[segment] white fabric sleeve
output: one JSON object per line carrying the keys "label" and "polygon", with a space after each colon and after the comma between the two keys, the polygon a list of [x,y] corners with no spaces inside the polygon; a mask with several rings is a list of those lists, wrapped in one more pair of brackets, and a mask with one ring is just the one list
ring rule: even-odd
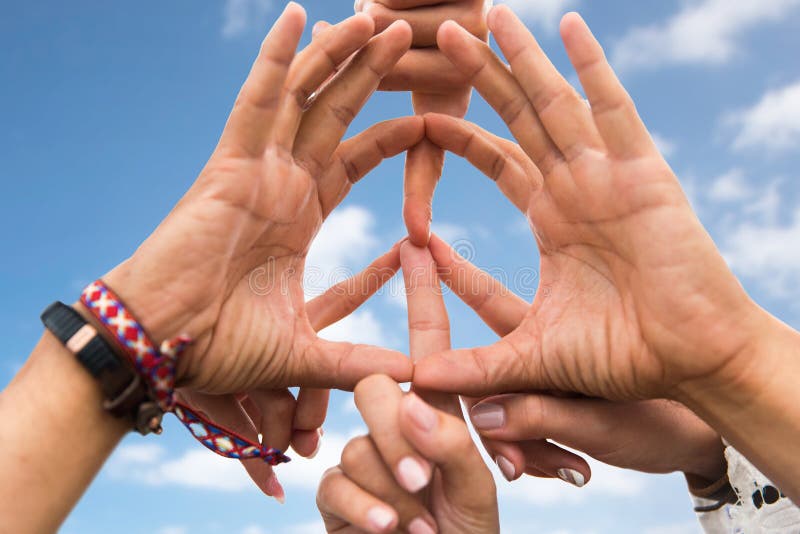
{"label": "white fabric sleeve", "polygon": [[[728,464],[728,476],[731,486],[738,497],[738,502],[734,504],[727,503],[712,511],[698,512],[698,518],[705,532],[709,534],[795,534],[800,533],[800,509],[796,506],[775,486],[737,451],[731,447],[726,447],[725,454]],[[692,498],[697,508],[713,506],[715,501],[696,496]]]}

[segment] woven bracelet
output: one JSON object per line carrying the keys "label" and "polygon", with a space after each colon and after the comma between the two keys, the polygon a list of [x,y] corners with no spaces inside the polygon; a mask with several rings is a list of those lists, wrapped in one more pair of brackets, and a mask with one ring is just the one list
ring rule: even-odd
{"label": "woven bracelet", "polygon": [[242,460],[260,458],[271,465],[289,462],[290,458],[279,450],[248,440],[237,433],[213,422],[187,405],[175,399],[175,376],[178,357],[192,341],[188,336],[183,335],[164,341],[158,349],[144,329],[113,291],[100,279],[85,288],[81,296],[81,301],[92,314],[101,322],[144,381],[148,384],[151,393],[163,412],[172,412],[201,444],[221,456]]}

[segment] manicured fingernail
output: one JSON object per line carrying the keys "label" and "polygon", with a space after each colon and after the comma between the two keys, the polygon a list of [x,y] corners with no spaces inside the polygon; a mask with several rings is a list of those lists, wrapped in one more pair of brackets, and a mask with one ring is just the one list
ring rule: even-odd
{"label": "manicured fingernail", "polygon": [[409,534],[436,534],[436,532],[431,525],[422,518],[418,517],[410,522],[407,529]]}
{"label": "manicured fingernail", "polygon": [[320,22],[316,22],[312,28],[312,37],[316,37],[323,28],[323,24]]}
{"label": "manicured fingernail", "polygon": [[430,432],[436,426],[437,420],[437,416],[432,407],[423,401],[422,399],[412,392],[408,394],[408,408],[410,417],[419,429],[425,432]]}
{"label": "manicured fingernail", "polygon": [[395,514],[390,510],[383,507],[372,507],[367,513],[368,522],[376,529],[380,531],[384,531],[391,527],[391,526],[395,520]]}
{"label": "manicured fingernail", "polygon": [[317,432],[318,436],[317,439],[317,443],[316,447],[312,453],[308,456],[308,459],[313,459],[318,453],[321,447],[322,441],[322,437],[324,433],[323,429],[318,427]]}
{"label": "manicured fingernail", "polygon": [[405,489],[413,493],[418,491],[425,487],[428,483],[428,475],[427,471],[420,461],[410,456],[402,459],[398,464],[397,468],[399,481]]}
{"label": "manicured fingernail", "polygon": [[515,480],[516,471],[514,466],[512,462],[503,456],[498,455],[495,459],[496,464],[505,478],[510,482]]}
{"label": "manicured fingernail", "polygon": [[354,12],[359,12],[363,8],[364,0],[355,0],[354,5]]}
{"label": "manicured fingernail", "polygon": [[500,428],[505,424],[505,411],[502,405],[491,403],[481,403],[474,406],[470,411],[470,418],[475,428],[479,430],[492,430]]}
{"label": "manicured fingernail", "polygon": [[583,475],[579,472],[575,470],[566,468],[561,468],[557,472],[558,477],[564,481],[573,485],[579,488],[583,487],[585,484],[585,479]]}
{"label": "manicured fingernail", "polygon": [[281,504],[285,504],[285,494],[284,490],[282,486],[278,480],[276,475],[272,473],[267,481],[265,485],[266,493],[271,496],[277,501]]}

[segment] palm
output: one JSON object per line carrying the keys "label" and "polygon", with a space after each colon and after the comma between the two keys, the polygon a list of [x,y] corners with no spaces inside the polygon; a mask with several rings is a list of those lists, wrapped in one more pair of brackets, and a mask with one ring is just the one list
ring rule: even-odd
{"label": "palm", "polygon": [[[713,328],[722,327],[710,320],[736,303],[696,298],[698,279],[703,281],[702,287],[712,294],[738,295],[736,284],[692,211],[673,173],[655,150],[649,156],[624,161],[607,156],[587,156],[582,167],[561,165],[544,179],[545,189],[533,198],[529,212],[542,249],[541,273],[544,290],[534,303],[532,317],[542,339],[543,371],[552,377],[558,374],[547,366],[546,350],[555,351],[568,362],[568,374],[556,384],[572,391],[586,382],[586,373],[600,373],[599,390],[585,392],[610,398],[637,398],[677,372],[681,376],[696,376],[713,371],[721,363],[694,353],[692,347]],[[686,355],[676,371],[665,365],[663,356]],[[586,369],[586,353],[592,354],[592,369]],[[592,191],[592,199],[583,198],[583,191]],[[611,384],[624,384],[623,389],[613,389]]]}

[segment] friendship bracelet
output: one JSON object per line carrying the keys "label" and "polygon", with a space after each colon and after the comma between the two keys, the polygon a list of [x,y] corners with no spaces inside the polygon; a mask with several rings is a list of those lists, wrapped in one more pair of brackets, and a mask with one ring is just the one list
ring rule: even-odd
{"label": "friendship bracelet", "polygon": [[92,314],[102,323],[148,386],[162,412],[173,412],[196,439],[210,450],[222,456],[241,460],[259,458],[271,465],[289,462],[290,458],[277,449],[253,442],[230,430],[213,422],[184,403],[175,400],[175,378],[177,359],[192,341],[189,336],[183,335],[164,341],[158,349],[142,326],[127,309],[119,297],[100,279],[85,287],[80,300]]}

